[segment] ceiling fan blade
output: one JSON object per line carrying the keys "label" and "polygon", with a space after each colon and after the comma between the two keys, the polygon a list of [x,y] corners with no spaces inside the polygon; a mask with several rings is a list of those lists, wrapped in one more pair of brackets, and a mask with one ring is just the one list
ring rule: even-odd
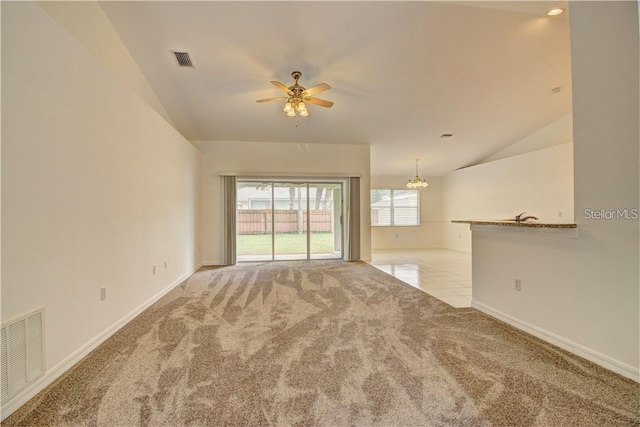
{"label": "ceiling fan blade", "polygon": [[288,97],[277,97],[273,98],[269,98],[256,100],[256,102],[260,103],[274,101],[282,100],[286,100],[290,98]]}
{"label": "ceiling fan blade", "polygon": [[293,92],[290,91],[288,87],[281,83],[277,81],[271,81],[272,84],[278,88],[282,90],[291,96],[292,94],[293,96]]}
{"label": "ceiling fan blade", "polygon": [[313,98],[309,97],[310,98],[305,98],[304,101],[313,104],[328,108],[332,107],[334,104],[333,102],[317,98]]}
{"label": "ceiling fan blade", "polygon": [[303,92],[303,96],[310,96],[314,94],[318,93],[331,89],[329,85],[325,83],[322,83],[315,86],[311,87],[307,89]]}

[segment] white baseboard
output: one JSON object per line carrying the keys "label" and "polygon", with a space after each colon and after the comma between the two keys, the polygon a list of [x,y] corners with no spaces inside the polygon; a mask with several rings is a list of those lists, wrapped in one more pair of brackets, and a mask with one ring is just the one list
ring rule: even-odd
{"label": "white baseboard", "polygon": [[580,344],[571,341],[565,338],[513,317],[500,311],[478,302],[472,301],[472,307],[490,316],[498,319],[534,336],[590,361],[632,380],[640,383],[640,369],[623,363]]}
{"label": "white baseboard", "polygon": [[226,265],[224,262],[220,261],[204,261],[202,265],[206,267],[220,266],[224,266]]}
{"label": "white baseboard", "polygon": [[5,419],[41,391],[53,382],[106,340],[119,330],[134,318],[177,286],[201,268],[204,265],[200,264],[192,270],[182,276],[160,292],[134,309],[70,355],[55,366],[47,371],[44,375],[11,399],[2,403],[0,410],[1,416],[0,421]]}

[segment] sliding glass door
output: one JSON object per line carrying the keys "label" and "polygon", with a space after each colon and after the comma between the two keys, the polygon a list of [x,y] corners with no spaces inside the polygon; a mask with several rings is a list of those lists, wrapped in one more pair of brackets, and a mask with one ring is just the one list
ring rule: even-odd
{"label": "sliding glass door", "polygon": [[269,182],[245,182],[237,181],[236,239],[236,249],[237,261],[255,260],[273,260],[272,224],[273,216],[273,184]]}
{"label": "sliding glass door", "polygon": [[285,260],[342,259],[343,238],[342,223],[343,215],[342,182],[275,181],[238,180],[237,189],[237,261]]}
{"label": "sliding glass door", "polygon": [[310,259],[323,259],[342,258],[342,184],[338,183],[315,183],[309,184],[310,198],[312,202],[309,208],[309,219],[311,227],[311,232],[309,235],[309,255]]}
{"label": "sliding glass door", "polygon": [[304,260],[308,259],[307,225],[308,201],[308,189],[306,183],[274,183],[274,243],[274,260]]}

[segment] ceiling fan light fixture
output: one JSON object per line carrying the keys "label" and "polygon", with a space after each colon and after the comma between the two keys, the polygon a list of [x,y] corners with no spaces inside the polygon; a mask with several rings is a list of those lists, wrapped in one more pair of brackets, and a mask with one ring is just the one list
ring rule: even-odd
{"label": "ceiling fan light fixture", "polygon": [[282,97],[259,99],[255,101],[259,103],[283,100],[287,100],[283,110],[288,117],[294,117],[299,114],[302,117],[308,117],[309,113],[306,105],[304,101],[327,108],[331,108],[334,103],[320,98],[311,97],[311,95],[325,91],[331,88],[328,84],[323,83],[307,88],[301,86],[298,82],[302,74],[300,71],[295,71],[291,74],[295,81],[294,85],[288,87],[277,81],[270,82],[279,89],[287,93],[286,97]]}

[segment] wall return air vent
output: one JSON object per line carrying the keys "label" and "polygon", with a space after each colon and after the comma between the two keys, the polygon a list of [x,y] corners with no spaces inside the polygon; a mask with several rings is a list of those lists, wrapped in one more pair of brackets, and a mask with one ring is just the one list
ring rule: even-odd
{"label": "wall return air vent", "polygon": [[195,68],[194,67],[193,63],[188,52],[171,51],[179,67]]}
{"label": "wall return air vent", "polygon": [[36,379],[44,374],[44,314],[43,310],[38,310],[2,325],[0,331],[1,341],[0,348],[1,354],[0,358],[1,366],[1,400],[3,405]]}

